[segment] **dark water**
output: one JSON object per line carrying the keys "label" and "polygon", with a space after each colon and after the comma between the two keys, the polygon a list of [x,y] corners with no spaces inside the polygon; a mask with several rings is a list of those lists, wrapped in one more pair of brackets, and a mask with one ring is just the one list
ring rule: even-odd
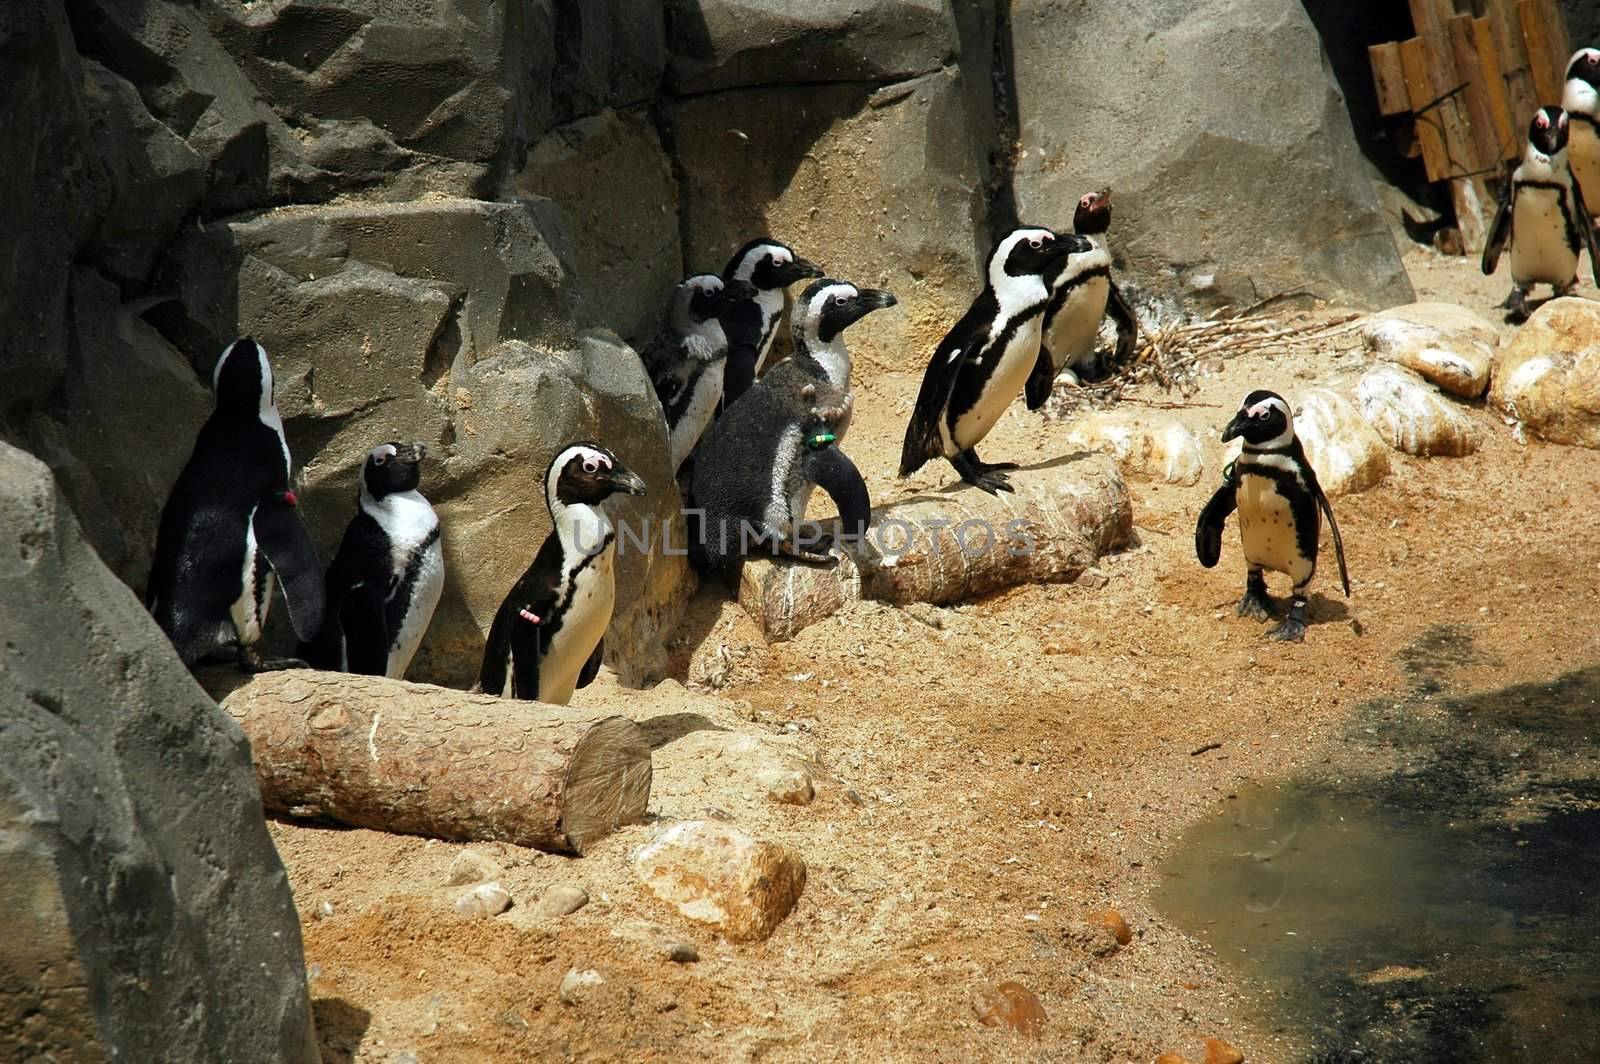
{"label": "dark water", "polygon": [[1242,791],[1214,816],[1191,829],[1165,869],[1166,885],[1157,903],[1176,924],[1207,940],[1253,991],[1258,1023],[1301,1036],[1313,1047],[1306,1059],[1319,1062],[1372,1061],[1423,1064],[1490,1062],[1600,1062],[1600,667],[1576,671],[1547,684],[1520,686],[1455,699],[1446,694],[1448,671],[1473,653],[1460,635],[1441,629],[1401,655],[1414,689],[1403,697],[1365,707],[1331,763],[1280,786]]}

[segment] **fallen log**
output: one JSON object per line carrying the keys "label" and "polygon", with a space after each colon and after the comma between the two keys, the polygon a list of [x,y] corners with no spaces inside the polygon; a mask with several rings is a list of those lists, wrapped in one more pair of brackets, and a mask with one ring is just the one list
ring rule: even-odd
{"label": "fallen log", "polygon": [[200,672],[201,682],[242,728],[250,743],[265,808],[297,817],[324,817],[355,826],[455,840],[500,840],[547,850],[583,853],[591,843],[625,824],[640,822],[648,803],[652,772],[650,748],[638,725],[608,712],[502,699],[380,677],[299,670],[245,676],[225,668]]}

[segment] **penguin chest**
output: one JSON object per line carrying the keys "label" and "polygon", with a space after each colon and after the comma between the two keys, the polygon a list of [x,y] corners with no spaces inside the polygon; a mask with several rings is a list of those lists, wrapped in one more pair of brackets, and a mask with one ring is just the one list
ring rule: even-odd
{"label": "penguin chest", "polygon": [[[238,645],[251,646],[260,640],[266,621],[274,589],[274,577],[264,554],[259,550],[253,527],[254,510],[247,521],[242,564],[242,584],[239,596],[230,606],[230,619]],[[225,629],[222,638],[228,639]]]}
{"label": "penguin chest", "polygon": [[567,704],[575,691],[580,671],[604,636],[614,609],[614,545],[609,545],[586,565],[581,566],[570,578],[570,601],[561,618],[560,627],[552,636],[539,665],[539,701],[555,704]]}
{"label": "penguin chest", "polygon": [[1314,568],[1314,558],[1306,558],[1300,550],[1294,501],[1280,490],[1280,482],[1275,478],[1243,473],[1237,491],[1237,509],[1243,552],[1248,564],[1287,574],[1298,585],[1310,579]]}
{"label": "penguin chest", "polygon": [[1600,138],[1593,124],[1576,120],[1571,121],[1568,147],[1570,164],[1573,174],[1584,193],[1586,203],[1592,215],[1596,207],[1600,205]]}
{"label": "penguin chest", "polygon": [[1106,276],[1094,276],[1083,281],[1069,290],[1062,305],[1053,318],[1049,334],[1045,339],[1055,369],[1058,373],[1064,367],[1079,367],[1093,356],[1109,296],[1110,282]]}
{"label": "penguin chest", "polygon": [[391,640],[385,674],[391,678],[403,678],[428,627],[441,596],[444,583],[444,566],[440,541],[436,534],[410,552],[397,575],[397,587],[392,605],[399,607],[399,621],[391,630]]}
{"label": "penguin chest", "polygon": [[1545,283],[1564,286],[1575,279],[1578,256],[1568,241],[1568,220],[1560,189],[1523,186],[1516,191],[1511,234],[1511,270],[1513,278],[1519,284]]}
{"label": "penguin chest", "polygon": [[964,376],[971,375],[966,383],[958,380],[955,395],[968,397],[969,402],[961,411],[953,407],[941,426],[948,454],[959,453],[973,447],[985,437],[1022,389],[1038,358],[1042,322],[1039,314],[1035,313],[1017,325],[1015,330],[984,351],[982,355],[960,371]]}
{"label": "penguin chest", "polygon": [[712,420],[723,393],[725,362],[721,360],[705,366],[693,375],[687,383],[687,398],[671,429],[670,448],[672,464],[676,471],[694,448]]}

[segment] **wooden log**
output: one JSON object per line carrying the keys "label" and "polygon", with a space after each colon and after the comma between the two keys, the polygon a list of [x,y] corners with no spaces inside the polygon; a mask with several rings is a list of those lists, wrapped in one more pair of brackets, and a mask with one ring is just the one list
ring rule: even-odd
{"label": "wooden log", "polygon": [[1369,46],[1369,62],[1372,68],[1380,114],[1387,116],[1407,114],[1411,111],[1410,99],[1406,87],[1399,41]]}
{"label": "wooden log", "polygon": [[650,793],[652,767],[649,745],[637,724],[609,712],[509,700],[379,677],[297,670],[243,676],[227,668],[201,671],[201,681],[242,728],[250,743],[266,809],[295,816],[325,817],[354,826],[455,840],[503,840],[519,845],[581,854],[596,840],[643,817]]}
{"label": "wooden log", "polygon": [[1513,115],[1499,52],[1495,44],[1492,24],[1487,17],[1473,19],[1473,34],[1484,91],[1501,160],[1515,159],[1521,155],[1520,132],[1520,120]]}

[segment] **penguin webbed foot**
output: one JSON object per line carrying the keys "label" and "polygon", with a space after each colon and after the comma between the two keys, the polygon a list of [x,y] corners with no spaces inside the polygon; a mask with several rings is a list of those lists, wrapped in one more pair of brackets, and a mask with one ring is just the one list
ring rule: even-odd
{"label": "penguin webbed foot", "polygon": [[1526,290],[1520,287],[1514,287],[1506,299],[1500,306],[1507,311],[1504,319],[1509,323],[1518,323],[1526,320],[1530,314],[1529,310]]}
{"label": "penguin webbed foot", "polygon": [[237,651],[236,664],[241,673],[252,674],[295,669],[308,669],[312,667],[304,660],[299,658],[264,658],[254,645],[240,645]]}
{"label": "penguin webbed foot", "polygon": [[993,495],[997,495],[1002,491],[1013,492],[1016,491],[1002,471],[1020,468],[1016,463],[986,463],[981,461],[973,450],[968,450],[950,459],[952,465],[964,480]]}
{"label": "penguin webbed foot", "polygon": [[1279,613],[1268,594],[1263,576],[1258,572],[1252,572],[1247,581],[1247,590],[1237,606],[1237,615],[1263,622],[1278,618]]}
{"label": "penguin webbed foot", "polygon": [[1267,637],[1274,640],[1288,642],[1303,642],[1306,629],[1306,601],[1302,598],[1296,598],[1293,602],[1286,618],[1279,624],[1266,633]]}

